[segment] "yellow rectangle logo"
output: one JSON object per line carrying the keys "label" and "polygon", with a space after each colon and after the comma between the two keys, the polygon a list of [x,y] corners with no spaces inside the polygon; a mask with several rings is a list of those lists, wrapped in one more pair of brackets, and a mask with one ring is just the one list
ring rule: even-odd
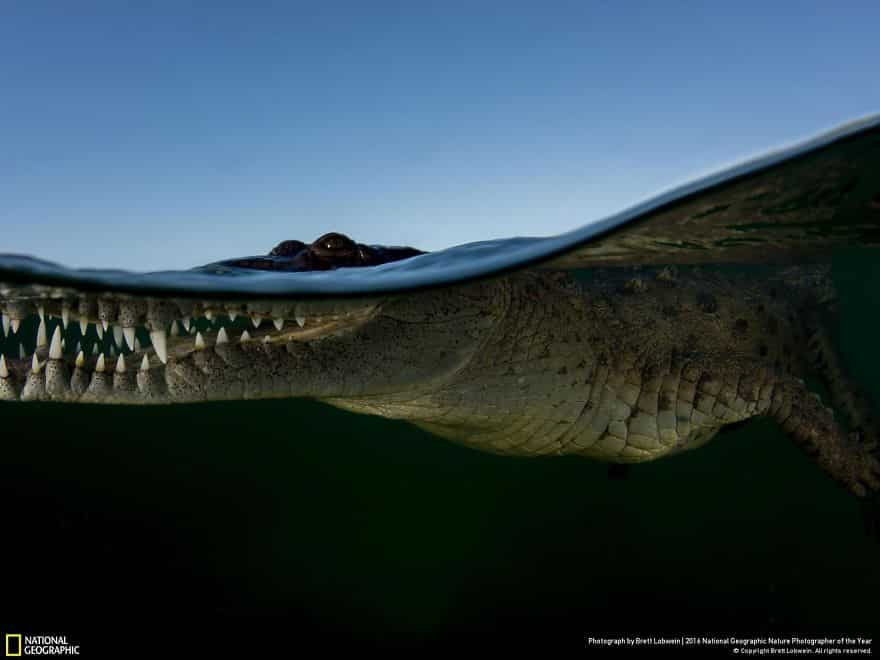
{"label": "yellow rectangle logo", "polygon": [[5,636],[5,655],[8,657],[18,657],[22,655],[22,634],[9,634],[8,632]]}

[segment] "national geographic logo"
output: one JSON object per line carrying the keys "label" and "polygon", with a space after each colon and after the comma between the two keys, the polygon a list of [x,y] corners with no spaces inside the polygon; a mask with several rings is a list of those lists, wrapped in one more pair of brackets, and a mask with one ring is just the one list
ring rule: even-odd
{"label": "national geographic logo", "polygon": [[22,655],[21,651],[22,645],[22,634],[6,634],[5,639],[5,655],[8,657],[17,657]]}
{"label": "national geographic logo", "polygon": [[5,657],[35,656],[77,656],[81,653],[79,644],[68,642],[66,635],[28,635],[5,633]]}

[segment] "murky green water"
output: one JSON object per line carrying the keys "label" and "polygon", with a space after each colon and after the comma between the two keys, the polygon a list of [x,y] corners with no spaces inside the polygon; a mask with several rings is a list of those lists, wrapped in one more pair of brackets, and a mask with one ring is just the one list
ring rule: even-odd
{"label": "murky green water", "polygon": [[[3,621],[76,632],[122,618],[121,629],[140,631],[208,617],[281,615],[298,633],[403,643],[465,635],[511,639],[544,631],[559,645],[580,649],[584,632],[820,630],[868,631],[877,625],[880,587],[880,544],[865,537],[856,502],[798,451],[771,421],[757,421],[724,435],[697,452],[635,467],[627,480],[610,480],[604,465],[576,458],[520,459],[487,455],[451,444],[405,424],[342,412],[310,401],[291,400],[137,408],[3,404],[0,497]],[[840,342],[853,374],[880,402],[880,352],[875,345],[880,314],[880,264],[874,251],[843,250],[835,258],[835,278],[841,290]]]}

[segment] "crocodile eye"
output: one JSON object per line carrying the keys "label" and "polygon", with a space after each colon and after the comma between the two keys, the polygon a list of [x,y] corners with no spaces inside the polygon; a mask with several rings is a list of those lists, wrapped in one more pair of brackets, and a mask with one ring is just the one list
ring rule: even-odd
{"label": "crocodile eye", "polygon": [[313,252],[322,256],[346,256],[352,254],[356,248],[356,243],[343,234],[337,233],[328,233],[316,240],[311,247]]}

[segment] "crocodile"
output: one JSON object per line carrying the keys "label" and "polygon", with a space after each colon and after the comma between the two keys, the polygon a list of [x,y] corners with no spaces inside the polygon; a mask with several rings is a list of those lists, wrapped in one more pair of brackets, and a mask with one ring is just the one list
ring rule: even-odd
{"label": "crocodile", "polygon": [[[860,499],[880,493],[878,433],[870,401],[848,374],[825,326],[836,296],[825,259],[829,246],[854,239],[868,245],[876,243],[880,207],[852,157],[840,158],[840,146],[877,157],[879,128],[874,124],[850,136],[765,164],[659,203],[534,267],[502,268],[441,285],[333,296],[254,293],[106,286],[87,279],[3,275],[0,291],[4,341],[0,365],[0,400],[143,405],[263,398],[309,397],[352,411],[405,420],[438,435],[483,451],[523,456],[572,454],[619,464],[649,461],[701,447],[725,428],[759,417],[771,417],[832,478]],[[284,241],[266,255],[217,262],[199,269],[203,273],[375,271],[425,257],[418,249],[362,245],[341,234],[330,233],[311,243]],[[732,216],[757,203],[786,235],[761,243],[727,240]],[[719,262],[774,262],[758,276],[689,265]],[[803,380],[820,378],[831,397],[827,406]],[[838,211],[859,205],[858,221],[846,224]],[[782,254],[798,256],[796,264],[776,264]],[[715,241],[713,249],[692,249],[698,240]],[[682,225],[696,228],[685,242],[679,237]],[[785,203],[793,197],[807,200],[799,206]]]}

